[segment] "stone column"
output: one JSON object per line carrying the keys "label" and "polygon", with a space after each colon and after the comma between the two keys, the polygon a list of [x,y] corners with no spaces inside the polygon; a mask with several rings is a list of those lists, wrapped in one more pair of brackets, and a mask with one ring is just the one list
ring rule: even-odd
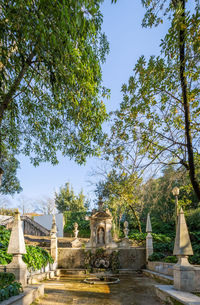
{"label": "stone column", "polygon": [[151,234],[152,230],[151,222],[149,212],[147,216],[146,230],[147,234],[146,239],[146,259],[147,263],[148,261],[149,256],[153,254],[153,239]]}
{"label": "stone column", "polygon": [[20,213],[17,211],[15,214],[14,221],[11,234],[9,243],[7,253],[12,254],[13,254],[13,258],[11,262],[11,263],[6,266],[7,272],[13,273],[15,276],[16,280],[20,282],[22,286],[26,286],[27,284],[27,267],[25,263],[24,263],[22,259],[22,255],[27,253],[26,252],[24,238],[22,227],[22,223],[20,217]]}
{"label": "stone column", "polygon": [[53,269],[55,270],[57,267],[58,256],[57,241],[57,228],[56,224],[55,215],[53,215],[52,224],[52,228],[50,234],[50,239],[51,237],[50,241],[51,241],[50,247],[50,251],[51,255],[54,260]]}
{"label": "stone column", "polygon": [[178,222],[176,231],[176,235],[173,254],[177,256],[178,260],[177,264],[175,265],[173,269],[174,277],[174,288],[178,290],[189,291],[193,291],[195,288],[195,273],[194,268],[188,261],[188,257],[189,255],[193,255],[193,252],[187,227],[182,207],[178,216]]}

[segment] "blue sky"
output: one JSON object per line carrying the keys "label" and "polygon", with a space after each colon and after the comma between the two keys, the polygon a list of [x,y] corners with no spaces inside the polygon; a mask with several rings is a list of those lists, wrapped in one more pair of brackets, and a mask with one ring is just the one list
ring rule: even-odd
{"label": "blue sky", "polygon": [[[167,29],[165,24],[156,28],[148,29],[141,28],[142,19],[144,15],[144,11],[140,0],[118,0],[118,4],[111,4],[111,0],[106,0],[102,7],[102,12],[104,17],[103,30],[107,35],[110,46],[110,52],[103,67],[103,85],[111,89],[111,98],[104,101],[106,105],[108,112],[117,109],[122,98],[121,89],[121,85],[126,82],[132,73],[133,68],[139,56],[143,55],[148,58],[151,55],[158,55],[160,40],[165,34]],[[80,166],[71,160],[61,157],[59,158],[60,164],[56,167],[48,163],[42,164],[36,168],[31,165],[28,158],[20,156],[21,167],[18,174],[23,190],[19,195],[15,195],[12,201],[13,206],[17,206],[19,196],[23,196],[27,200],[32,198],[39,200],[49,196],[52,197],[55,190],[57,190],[66,182],[70,182],[77,194],[82,189],[89,197],[94,198],[94,188],[88,180],[95,182],[95,178],[90,176],[92,169],[98,167],[100,162],[94,158],[88,160],[86,166]]]}

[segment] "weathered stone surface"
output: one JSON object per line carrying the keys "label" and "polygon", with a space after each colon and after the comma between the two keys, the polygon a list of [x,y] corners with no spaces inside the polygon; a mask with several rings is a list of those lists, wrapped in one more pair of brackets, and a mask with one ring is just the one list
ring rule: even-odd
{"label": "weathered stone surface", "polygon": [[173,268],[175,264],[173,263],[158,262],[154,262],[148,261],[147,268],[149,270],[163,274],[170,276],[173,276]]}
{"label": "weathered stone surface", "polygon": [[147,216],[146,229],[147,234],[148,232],[152,232],[151,220],[150,219],[150,215],[149,212]]}
{"label": "weathered stone surface", "polygon": [[11,263],[6,266],[7,272],[14,273],[16,280],[20,282],[23,286],[27,286],[27,267],[25,263],[24,263],[22,259],[22,255],[26,253],[25,245],[20,216],[20,212],[16,212],[13,226],[9,243],[8,249],[7,253],[13,254],[13,258],[11,262]]}
{"label": "weathered stone surface", "polygon": [[193,252],[191,244],[187,226],[185,219],[184,213],[182,209],[182,207],[178,216],[178,223],[176,232],[176,236],[175,241],[173,254],[178,256],[181,255],[187,256],[189,255],[193,255]]}
{"label": "weathered stone surface", "polygon": [[96,248],[100,247],[111,248],[117,248],[117,244],[113,241],[112,236],[112,216],[109,210],[107,208],[104,212],[103,208],[102,203],[100,200],[99,206],[99,210],[94,212],[90,218],[89,216],[90,224],[90,229],[91,233],[89,242],[85,244],[87,248]]}
{"label": "weathered stone surface", "polygon": [[[88,251],[83,249],[69,248],[58,248],[58,268],[69,269],[84,269],[85,267],[85,252]],[[145,264],[145,248],[141,248],[137,248],[123,249],[119,249],[118,251],[119,255],[119,259],[120,269],[123,269],[138,270],[143,268]],[[110,253],[115,250],[110,249],[109,248]]]}
{"label": "weathered stone surface", "polygon": [[52,222],[52,226],[50,236],[50,242],[51,240],[50,247],[50,251],[51,255],[54,260],[53,269],[56,269],[57,268],[58,254],[57,237],[57,231],[56,220],[55,215],[53,215]]}
{"label": "weathered stone surface", "polygon": [[22,225],[19,212],[16,212],[12,230],[8,247],[7,253],[12,254],[26,254],[26,252],[24,238],[22,227]]}
{"label": "weathered stone surface", "polygon": [[153,239],[151,234],[152,230],[151,222],[150,218],[150,214],[148,212],[146,227],[146,232],[148,233],[146,237],[146,261],[148,261],[149,256],[153,254]]}

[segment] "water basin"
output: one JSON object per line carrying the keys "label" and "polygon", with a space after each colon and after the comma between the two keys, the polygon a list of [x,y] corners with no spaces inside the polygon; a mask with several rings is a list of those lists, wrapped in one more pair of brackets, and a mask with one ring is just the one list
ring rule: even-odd
{"label": "water basin", "polygon": [[108,276],[101,276],[97,277],[93,277],[84,279],[84,282],[90,284],[99,284],[97,285],[101,284],[105,285],[106,284],[116,284],[120,282],[119,278]]}

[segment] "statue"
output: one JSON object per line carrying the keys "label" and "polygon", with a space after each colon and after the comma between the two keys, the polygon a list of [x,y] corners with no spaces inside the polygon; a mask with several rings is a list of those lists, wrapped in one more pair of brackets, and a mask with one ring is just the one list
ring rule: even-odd
{"label": "statue", "polygon": [[100,228],[98,234],[99,245],[100,244],[104,244],[104,232],[103,228]]}
{"label": "statue", "polygon": [[79,238],[78,237],[79,230],[78,229],[78,224],[76,223],[74,223],[74,232],[73,230],[75,239]]}
{"label": "statue", "polygon": [[129,231],[128,227],[128,223],[126,220],[124,223],[124,230],[123,231],[126,239],[127,238],[128,240],[128,235]]}

